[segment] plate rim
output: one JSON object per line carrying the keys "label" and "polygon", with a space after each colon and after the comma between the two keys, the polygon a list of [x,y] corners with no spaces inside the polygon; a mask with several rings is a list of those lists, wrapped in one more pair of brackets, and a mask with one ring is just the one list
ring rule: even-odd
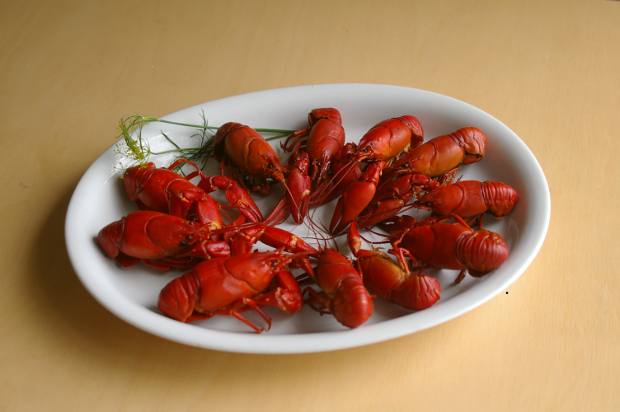
{"label": "plate rim", "polygon": [[422,316],[412,323],[412,316],[426,312],[421,311],[350,330],[295,334],[261,335],[213,330],[175,321],[131,302],[124,296],[103,296],[97,285],[97,279],[86,275],[87,271],[72,245],[73,233],[72,221],[77,195],[88,180],[88,175],[95,172],[95,166],[113,151],[116,141],[90,164],[80,179],[71,196],[65,217],[65,243],[70,262],[78,278],[91,295],[105,308],[119,318],[137,328],[166,339],[191,346],[237,353],[273,354],[313,353],[353,348],[381,342],[404,336],[442,324],[461,316],[487,302],[516,281],[531,264],[539,253],[547,234],[551,216],[551,199],[548,183],[542,167],[528,146],[511,128],[489,113],[465,101],[433,91],[398,85],[375,83],[326,83],[322,84],[307,84],[254,91],[208,101],[178,110],[161,117],[166,120],[209,104],[224,103],[228,100],[239,99],[277,92],[288,92],[310,88],[361,88],[381,90],[396,90],[446,99],[476,112],[483,117],[487,117],[505,130],[521,148],[535,167],[534,174],[541,180],[544,204],[542,229],[537,234],[534,245],[526,259],[520,263],[517,270],[493,287],[493,291],[465,304],[459,305],[462,295],[456,295],[431,317]]}

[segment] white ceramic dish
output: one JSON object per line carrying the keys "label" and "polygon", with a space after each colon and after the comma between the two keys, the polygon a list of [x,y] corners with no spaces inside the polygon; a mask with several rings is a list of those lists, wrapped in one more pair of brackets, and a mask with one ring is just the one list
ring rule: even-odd
{"label": "white ceramic dish", "polygon": [[[357,139],[377,121],[404,114],[413,114],[421,120],[427,138],[450,132],[466,125],[478,126],[489,135],[488,151],[485,160],[462,169],[464,178],[502,180],[514,186],[520,194],[520,202],[510,216],[500,221],[488,218],[489,228],[504,234],[511,246],[511,255],[499,269],[480,279],[468,278],[458,286],[448,286],[457,273],[443,270],[438,275],[444,289],[440,301],[428,310],[412,313],[378,301],[373,317],[364,326],[349,331],[329,316],[321,316],[307,308],[295,316],[286,317],[272,310],[274,321],[271,331],[259,335],[249,332],[245,326],[231,318],[219,317],[192,324],[176,322],[158,313],[155,307],[159,290],[178,273],[159,274],[140,266],[122,270],[104,256],[93,240],[102,227],[135,209],[124,197],[119,182],[114,148],[107,149],[87,170],[75,190],[68,209],[65,228],[68,253],[77,274],[90,293],[111,312],[134,326],[159,336],[185,344],[224,351],[271,354],[316,352],[348,348],[379,342],[405,335],[445,322],[474,308],[502,292],[523,273],[539,251],[547,231],[550,215],[550,197],[546,179],[538,162],[520,138],[499,120],[479,109],[456,99],[427,91],[395,86],[367,84],[329,84],[293,87],[263,91],[221,99],[179,111],[165,117],[174,121],[199,122],[201,110],[205,110],[211,124],[222,124],[227,121],[236,121],[258,127],[295,129],[304,126],[307,113],[313,108],[332,106],[341,110],[348,141]],[[196,131],[162,124],[151,124],[142,131],[155,148],[161,143],[160,129],[183,139]],[[303,234],[300,228],[292,225],[284,228]],[[163,165],[166,159],[158,159]]]}

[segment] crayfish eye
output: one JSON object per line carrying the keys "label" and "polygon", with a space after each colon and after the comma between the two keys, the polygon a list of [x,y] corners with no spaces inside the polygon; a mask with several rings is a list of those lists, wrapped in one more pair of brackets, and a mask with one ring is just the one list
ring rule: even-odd
{"label": "crayfish eye", "polygon": [[194,236],[192,235],[187,235],[185,238],[180,241],[180,243],[179,243],[181,247],[186,247],[192,244],[194,240]]}
{"label": "crayfish eye", "polygon": [[269,264],[272,268],[276,268],[282,265],[283,261],[283,260],[280,256],[276,256],[270,260]]}

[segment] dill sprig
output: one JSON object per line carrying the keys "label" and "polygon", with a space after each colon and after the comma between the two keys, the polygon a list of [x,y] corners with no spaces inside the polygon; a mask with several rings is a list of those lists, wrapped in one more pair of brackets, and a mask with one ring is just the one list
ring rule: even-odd
{"label": "dill sprig", "polygon": [[166,150],[158,152],[151,151],[151,154],[157,155],[173,153],[177,153],[179,158],[185,158],[200,163],[201,168],[205,168],[207,162],[214,154],[214,150],[213,133],[210,131],[214,128],[209,125],[204,110],[201,114],[202,120],[202,124],[200,127],[198,132],[191,135],[192,138],[199,138],[201,143],[196,147],[181,147],[169,136],[165,132],[161,131],[162,136],[173,146],[173,149]]}
{"label": "dill sprig", "polygon": [[[201,111],[202,120],[201,124],[171,121],[152,116],[136,114],[123,118],[119,121],[120,136],[127,147],[126,149],[120,147],[119,152],[140,164],[145,163],[150,155],[160,155],[176,153],[178,158],[182,157],[198,162],[203,169],[207,162],[214,154],[213,132],[220,128],[209,124],[205,112]],[[201,140],[196,147],[181,147],[167,134],[162,129],[161,134],[173,148],[160,151],[153,151],[148,144],[142,137],[142,128],[146,124],[155,122],[198,129],[197,133],[190,135]],[[267,140],[280,139],[291,134],[294,130],[267,128],[256,128],[257,132],[274,135],[265,138]]]}
{"label": "dill sprig", "polygon": [[[126,118],[136,122],[136,125],[140,124],[141,125],[148,123],[155,122],[188,127],[200,129],[204,129],[205,127],[210,130],[217,130],[221,126],[213,126],[202,124],[198,124],[182,122],[178,122],[159,118],[154,116],[142,115],[134,115]],[[294,132],[294,130],[273,128],[254,128],[257,132],[271,134],[288,135]],[[202,111],[202,116],[204,120],[204,111]]]}
{"label": "dill sprig", "polygon": [[[127,145],[127,150],[120,149],[121,153],[123,153],[134,160],[139,163],[144,163],[148,158],[151,152],[149,147],[142,137],[142,128],[145,123],[142,116],[129,116],[120,120],[118,125],[123,142]],[[134,132],[137,138],[131,137]]]}

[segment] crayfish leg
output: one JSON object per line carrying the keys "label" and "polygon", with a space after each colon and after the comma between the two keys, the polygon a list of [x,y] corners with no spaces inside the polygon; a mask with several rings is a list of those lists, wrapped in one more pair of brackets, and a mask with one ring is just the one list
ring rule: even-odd
{"label": "crayfish leg", "polygon": [[321,315],[327,314],[331,314],[330,305],[330,300],[325,292],[317,292],[313,287],[308,287],[304,289],[303,294],[304,296],[308,295],[306,301],[310,306],[310,307],[316,311]]}
{"label": "crayfish leg", "polygon": [[455,183],[459,181],[461,177],[457,177],[457,175],[459,171],[459,167],[457,166],[439,177],[437,180],[438,180],[439,185],[443,186]]}
{"label": "crayfish leg", "polygon": [[466,270],[464,269],[460,271],[458,275],[453,282],[452,285],[457,285],[461,283],[464,279],[465,278]]}
{"label": "crayfish leg", "polygon": [[272,322],[272,318],[252,299],[248,298],[244,298],[242,302],[246,306],[252,309],[264,320],[267,325],[266,328],[262,328],[261,331],[265,330],[269,330],[271,327]]}
{"label": "crayfish leg", "polygon": [[[257,333],[261,333],[266,330],[269,330],[271,326],[271,317],[262,310],[253,300],[246,298],[241,302],[233,308],[220,310],[213,313],[219,315],[224,315],[233,317],[240,321],[252,329]],[[267,327],[265,328],[259,327],[241,313],[241,311],[248,308],[250,308],[256,311],[262,319],[266,321]]]}
{"label": "crayfish leg", "polygon": [[171,265],[166,263],[162,260],[163,261],[151,260],[143,260],[143,262],[146,266],[156,270],[164,272],[168,271],[172,269]]}
{"label": "crayfish leg", "polygon": [[150,208],[141,201],[138,199],[135,200],[136,206],[137,206],[139,210],[151,210]]}
{"label": "crayfish leg", "polygon": [[140,262],[140,259],[129,256],[122,253],[119,253],[115,259],[119,266],[124,268],[131,267],[135,265]]}
{"label": "crayfish leg", "polygon": [[483,218],[484,214],[480,214],[472,219],[469,223],[470,225],[470,227],[481,228],[482,228],[483,224]]}
{"label": "crayfish leg", "polygon": [[186,322],[191,322],[209,319],[210,318],[214,316],[214,314],[213,313],[207,314],[205,313],[195,312],[187,318]]}
{"label": "crayfish leg", "polygon": [[309,132],[309,128],[304,128],[295,131],[287,137],[287,139],[280,145],[283,150],[287,152],[292,152],[297,151],[301,143],[301,139],[307,136]]}

